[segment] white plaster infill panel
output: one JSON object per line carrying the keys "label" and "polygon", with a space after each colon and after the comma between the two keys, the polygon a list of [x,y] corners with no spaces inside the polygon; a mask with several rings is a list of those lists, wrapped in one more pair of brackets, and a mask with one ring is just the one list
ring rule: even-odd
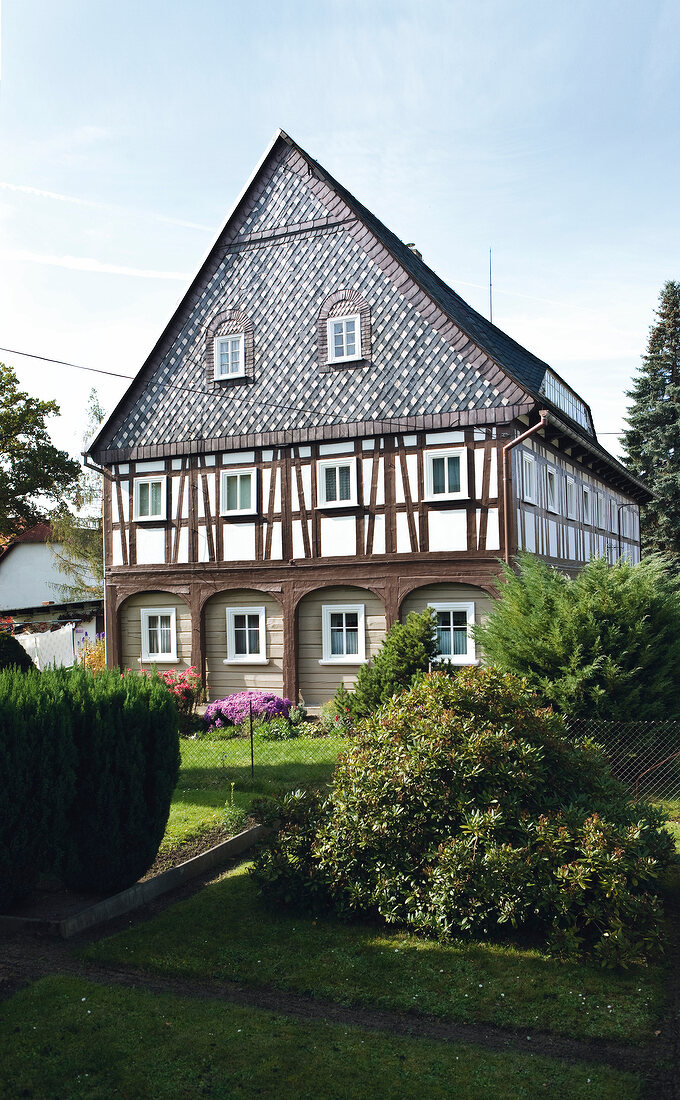
{"label": "white plaster infill panel", "polygon": [[255,557],[255,523],[223,523],[223,560],[228,561],[253,561]]}
{"label": "white plaster infill panel", "polygon": [[487,515],[487,527],[486,550],[500,550],[499,517],[499,513],[497,508],[489,508]]}
{"label": "white plaster infill panel", "polygon": [[465,509],[431,511],[428,518],[429,532],[429,548],[431,552],[462,551],[467,550],[467,514]]}
{"label": "white plaster infill panel", "polygon": [[411,544],[409,532],[408,517],[407,512],[396,513],[397,553],[407,553],[411,552]]}
{"label": "white plaster infill panel", "polygon": [[347,516],[330,516],[322,517],[320,525],[321,531],[321,555],[325,557],[352,556],[356,554],[356,524],[354,515]]}
{"label": "white plaster infill panel", "polygon": [[149,527],[139,525],[136,532],[136,556],[137,564],[165,564],[165,528]]}

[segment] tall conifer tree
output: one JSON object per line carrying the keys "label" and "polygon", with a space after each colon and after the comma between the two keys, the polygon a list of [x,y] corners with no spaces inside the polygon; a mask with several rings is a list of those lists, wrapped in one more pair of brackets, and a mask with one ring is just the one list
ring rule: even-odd
{"label": "tall conifer tree", "polygon": [[680,283],[668,280],[661,290],[655,323],[651,326],[647,350],[632,388],[627,394],[633,402],[628,411],[629,429],[624,433],[623,442],[629,467],[645,481],[656,497],[641,510],[641,535],[643,552],[658,551],[673,555],[680,565]]}

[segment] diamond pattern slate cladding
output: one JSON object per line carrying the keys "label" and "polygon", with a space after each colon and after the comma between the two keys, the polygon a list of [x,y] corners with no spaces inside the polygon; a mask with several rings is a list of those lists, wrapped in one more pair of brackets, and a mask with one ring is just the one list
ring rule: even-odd
{"label": "diamond pattern slate cladding", "polygon": [[283,163],[276,168],[270,180],[257,199],[252,210],[239,228],[237,239],[254,232],[263,232],[285,226],[327,217],[328,211],[319,198],[308,189],[300,176],[293,172]]}
{"label": "diamond pattern slate cladding", "polygon": [[[260,244],[246,244],[241,252],[228,254],[205,287],[194,310],[165,359],[152,372],[136,406],[136,416],[124,422],[111,441],[111,448],[176,442],[368,419],[372,416],[397,417],[476,407],[496,407],[507,403],[497,389],[463,359],[407,301],[345,229],[333,229]],[[373,340],[372,365],[318,373],[315,318],[320,304],[330,292],[351,285],[366,297],[371,309]],[[253,321],[255,333],[255,382],[246,386],[207,384],[204,374],[204,327],[221,309],[241,307]]]}

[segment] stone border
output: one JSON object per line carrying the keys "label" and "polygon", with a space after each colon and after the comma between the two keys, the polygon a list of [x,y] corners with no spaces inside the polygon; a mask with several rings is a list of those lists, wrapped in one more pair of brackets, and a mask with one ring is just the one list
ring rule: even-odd
{"label": "stone border", "polygon": [[6,915],[0,915],[0,928],[11,930],[23,928],[58,935],[66,939],[78,933],[138,908],[249,849],[266,830],[263,825],[256,825],[194,857],[146,881],[136,884],[125,890],[62,920],[52,920]]}

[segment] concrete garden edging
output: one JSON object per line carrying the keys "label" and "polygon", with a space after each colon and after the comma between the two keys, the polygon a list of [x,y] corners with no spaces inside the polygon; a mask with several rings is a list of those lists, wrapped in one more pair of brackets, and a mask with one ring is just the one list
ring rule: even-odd
{"label": "concrete garden edging", "polygon": [[78,933],[134,910],[248,850],[266,830],[263,825],[256,825],[218,844],[204,852],[143,882],[137,883],[121,892],[85,908],[73,915],[60,920],[53,920],[22,916],[0,915],[0,928],[10,929],[29,929],[69,938]]}

